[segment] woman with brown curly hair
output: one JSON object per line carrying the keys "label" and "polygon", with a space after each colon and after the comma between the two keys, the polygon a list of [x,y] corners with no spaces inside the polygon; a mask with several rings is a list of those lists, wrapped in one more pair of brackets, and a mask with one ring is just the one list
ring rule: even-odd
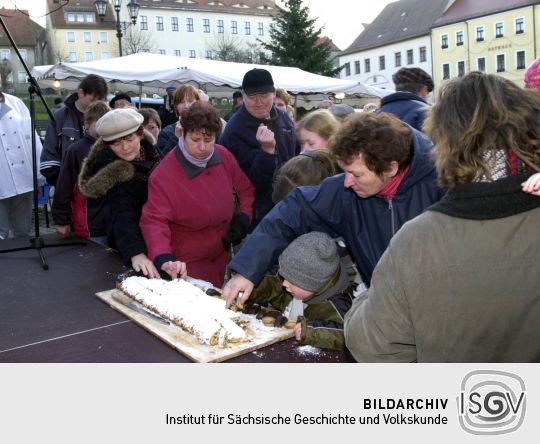
{"label": "woman with brown curly hair", "polygon": [[540,272],[540,238],[538,234],[538,221],[540,217],[540,198],[522,191],[522,183],[540,167],[540,98],[538,91],[521,89],[510,81],[498,76],[474,72],[444,84],[423,128],[434,140],[439,184],[449,189],[446,196],[400,230],[374,270],[371,289],[355,301],[345,320],[345,334],[348,348],[358,361],[411,362],[538,362],[540,358],[540,340],[537,333],[540,320],[540,299],[538,287]]}
{"label": "woman with brown curly hair", "polygon": [[[181,113],[183,134],[173,152],[166,156],[151,176],[149,182],[148,200],[143,209],[140,225],[149,251],[148,255],[154,262],[157,269],[165,271],[170,277],[185,276],[186,272],[192,277],[209,281],[215,286],[223,285],[230,241],[238,243],[246,232],[251,218],[254,195],[254,189],[249,180],[239,167],[233,155],[225,148],[215,143],[215,137],[222,127],[219,112],[206,102],[197,102]],[[239,214],[234,214],[234,191],[238,196]]]}

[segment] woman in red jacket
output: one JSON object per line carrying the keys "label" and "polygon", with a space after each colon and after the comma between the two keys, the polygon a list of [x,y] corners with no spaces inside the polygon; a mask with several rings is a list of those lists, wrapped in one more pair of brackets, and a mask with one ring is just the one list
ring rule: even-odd
{"label": "woman in red jacket", "polygon": [[[166,156],[152,174],[149,181],[148,199],[143,209],[140,226],[152,260],[158,269],[166,272],[171,278],[182,277],[188,273],[191,277],[207,280],[217,287],[223,285],[231,238],[230,233],[246,232],[251,218],[254,195],[254,189],[248,178],[239,167],[235,158],[227,149],[215,143],[215,137],[221,129],[221,121],[218,111],[205,102],[198,102],[181,113],[184,136],[179,139],[178,146]],[[239,210],[235,217],[234,192],[238,196]]]}

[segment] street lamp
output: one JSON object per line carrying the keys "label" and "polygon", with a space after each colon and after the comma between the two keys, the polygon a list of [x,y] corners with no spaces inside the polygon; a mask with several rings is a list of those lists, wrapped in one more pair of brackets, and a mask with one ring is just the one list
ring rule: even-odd
{"label": "street lamp", "polygon": [[[132,23],[135,26],[140,7],[136,0],[130,0],[127,5],[131,22],[124,22],[120,21],[120,11],[122,0],[112,0],[113,6],[116,13],[116,22],[111,22],[116,24],[116,35],[118,39],[119,47],[119,55],[122,56],[122,37],[123,35],[122,30],[126,30]],[[106,0],[95,0],[94,3],[98,15],[102,23],[111,23],[104,21],[106,14],[107,6],[109,2]]]}

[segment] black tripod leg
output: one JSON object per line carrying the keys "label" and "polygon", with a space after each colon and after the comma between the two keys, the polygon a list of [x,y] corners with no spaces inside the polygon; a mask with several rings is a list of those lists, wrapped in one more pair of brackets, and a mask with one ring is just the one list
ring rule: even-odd
{"label": "black tripod leg", "polygon": [[32,248],[36,249],[40,257],[42,263],[42,267],[45,271],[49,269],[48,263],[47,265],[46,260],[42,251],[42,248],[46,245],[41,237],[38,237],[30,239],[31,248]]}

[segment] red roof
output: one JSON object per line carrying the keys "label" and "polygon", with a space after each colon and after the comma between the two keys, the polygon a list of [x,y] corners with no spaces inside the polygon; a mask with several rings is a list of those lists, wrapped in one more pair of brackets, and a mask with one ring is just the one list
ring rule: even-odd
{"label": "red roof", "polygon": [[330,43],[330,47],[332,52],[339,52],[341,51],[334,43],[330,38],[326,36],[323,36],[318,39],[317,40],[314,45],[316,47],[325,42],[329,42]]}
{"label": "red roof", "polygon": [[[5,24],[16,45],[19,47],[35,47],[36,42],[41,34],[45,32],[45,29],[31,19],[29,18],[27,10],[17,10],[1,8],[0,13]],[[5,34],[3,27],[0,27],[0,46],[12,46],[8,38]]]}

